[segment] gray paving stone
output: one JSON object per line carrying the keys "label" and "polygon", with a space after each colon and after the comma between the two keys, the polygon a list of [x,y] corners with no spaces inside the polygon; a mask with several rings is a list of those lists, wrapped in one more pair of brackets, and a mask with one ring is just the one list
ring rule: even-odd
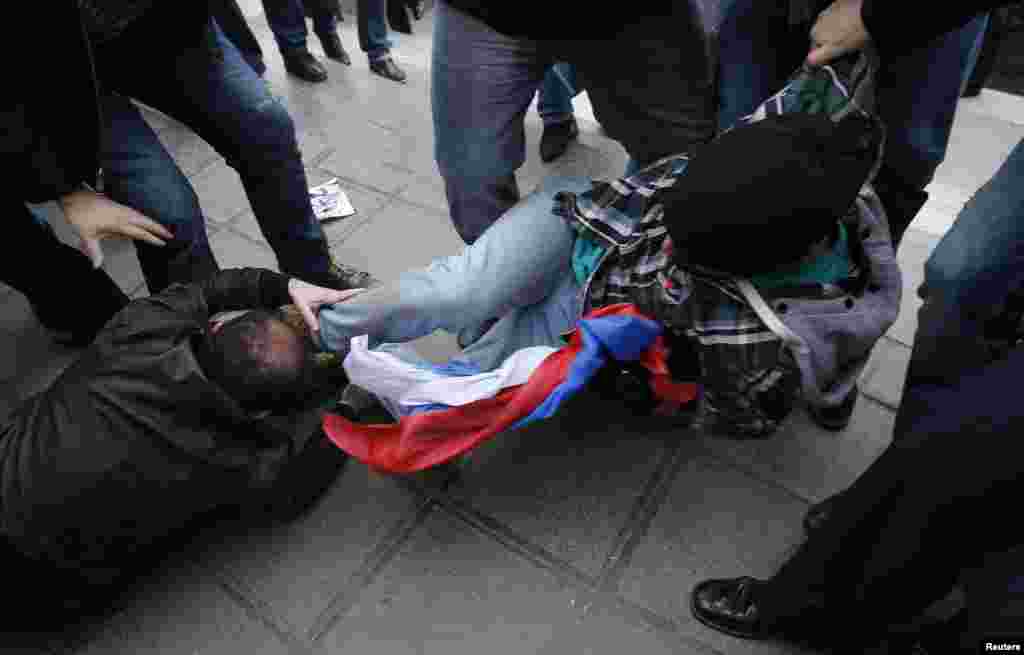
{"label": "gray paving stone", "polygon": [[380,155],[357,150],[337,150],[321,162],[321,167],[342,179],[387,194],[394,193],[401,190],[411,182],[412,173],[408,170],[382,161]]}
{"label": "gray paving stone", "polygon": [[210,236],[211,248],[219,264],[222,269],[241,267],[260,267],[272,270],[279,270],[276,258],[268,246],[259,244],[234,231],[228,227]]}
{"label": "gray paving stone", "polygon": [[104,261],[103,268],[125,293],[130,293],[144,283],[144,278],[134,243],[125,239],[105,239],[102,244],[104,253]]}
{"label": "gray paving stone", "polygon": [[614,546],[617,535],[624,528],[633,507],[665,453],[663,433],[647,434],[632,418],[588,393],[580,396],[555,417],[512,432],[505,432],[473,451],[463,467],[461,482],[451,493],[484,514],[493,517],[519,535],[592,576],[597,576]]}
{"label": "gray paving stone", "polygon": [[1013,148],[1024,136],[1024,126],[968,112],[957,112],[945,160],[936,170],[935,181],[957,187],[969,195],[973,193],[989,180]]}
{"label": "gray paving stone", "polygon": [[[303,162],[307,168],[316,166],[332,149],[328,136],[324,130],[320,129],[310,129],[297,132],[297,137],[299,148]],[[310,182],[311,185],[316,183]]]}
{"label": "gray paving stone", "polygon": [[[679,635],[656,630],[644,625],[638,625],[607,609],[592,606],[580,611],[573,622],[560,625],[553,638],[538,651],[538,655],[563,655],[567,654],[598,655],[622,655],[626,653],[649,655],[718,655],[713,651],[689,640],[682,640]],[[584,601],[577,601],[576,607],[583,605]]]}
{"label": "gray paving stone", "polygon": [[707,578],[752,575],[758,577],[768,577],[802,539],[801,518],[807,506],[776,487],[766,485],[695,449],[684,464],[668,497],[652,524],[646,539],[637,549],[622,581],[622,592],[631,599],[677,621],[682,634],[698,638],[720,653],[739,654],[795,653],[799,652],[783,645],[736,640],[705,628],[692,619],[689,609],[689,592],[695,584]]}
{"label": "gray paving stone", "polygon": [[167,151],[171,154],[179,168],[187,177],[191,177],[211,166],[224,161],[214,148],[185,126],[172,121],[155,129],[159,139]]}
{"label": "gray paving stone", "polygon": [[290,652],[276,635],[261,623],[253,619],[204,572],[183,565],[170,570],[142,590],[134,604],[117,615],[87,644],[77,651],[77,655],[112,655],[117,654],[148,655],[227,655],[235,653],[249,655],[283,655]]}
{"label": "gray paving stone", "polygon": [[444,215],[449,215],[449,207],[443,181],[438,174],[435,181],[429,181],[422,178],[413,178],[413,181],[400,191],[397,196],[408,202],[429,208]]}
{"label": "gray paving stone", "polygon": [[371,221],[363,225],[342,243],[331,250],[338,261],[370,272],[385,281],[396,279],[401,272],[427,266],[437,257],[459,253],[464,246],[448,218],[430,210],[401,202],[395,202],[380,210]]}
{"label": "gray paving stone", "polygon": [[267,605],[300,635],[306,635],[320,614],[336,596],[352,584],[351,577],[360,567],[367,556],[399,522],[409,519],[417,504],[416,499],[399,487],[393,479],[371,472],[359,462],[351,460],[333,487],[309,515],[290,525],[260,531],[226,542],[226,547],[211,559],[228,575],[241,581],[259,602]]}
{"label": "gray paving stone", "polygon": [[903,279],[903,291],[899,316],[887,335],[908,346],[912,345],[917,323],[917,314],[922,302],[917,292],[924,279],[924,264],[939,241],[939,237],[917,230],[908,230],[905,234],[897,254]]}
{"label": "gray paving stone", "polygon": [[845,431],[835,433],[824,430],[815,425],[804,411],[797,408],[775,435],[763,440],[740,441],[718,435],[703,435],[703,443],[713,452],[763,480],[772,482],[787,489],[794,495],[812,501],[818,501],[846,487],[869,466],[891,440],[894,412],[862,395],[857,404],[850,424]]}
{"label": "gray paving stone", "polygon": [[[343,187],[357,213],[349,217],[329,221],[322,224],[329,243],[333,246],[342,242],[377,214],[379,209],[391,202],[391,198],[383,194],[342,182]],[[232,229],[255,241],[266,244],[263,234],[252,210],[244,212],[229,223]],[[315,169],[307,172],[309,186],[314,186],[324,183],[335,177],[326,171]]]}
{"label": "gray paving stone", "polygon": [[898,408],[901,398],[912,349],[899,342],[884,337],[875,348],[866,376],[861,380],[861,388],[864,394],[892,408]]}
{"label": "gray paving stone", "polygon": [[242,212],[250,208],[249,202],[238,174],[228,164],[224,163],[210,166],[191,180],[199,199],[201,208],[207,219],[220,223],[228,222]]}
{"label": "gray paving stone", "polygon": [[360,598],[336,628],[322,640],[326,652],[339,655],[456,655],[550,653],[550,648],[562,643],[561,632],[575,621],[575,593],[560,588],[553,578],[499,548],[495,544],[442,514],[430,519]]}

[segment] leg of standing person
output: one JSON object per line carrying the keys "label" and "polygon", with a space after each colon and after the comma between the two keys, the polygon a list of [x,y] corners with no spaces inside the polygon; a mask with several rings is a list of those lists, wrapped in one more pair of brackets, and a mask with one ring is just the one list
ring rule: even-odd
{"label": "leg of standing person", "polygon": [[572,101],[578,92],[575,83],[575,72],[572,66],[564,62],[559,62],[549,68],[538,91],[537,110],[543,124],[543,131],[539,147],[539,153],[543,162],[550,162],[564,154],[572,140],[578,136],[578,127],[575,119]]}
{"label": "leg of standing person", "polygon": [[269,25],[277,43],[288,72],[308,82],[321,82],[327,79],[327,69],[308,51],[308,32],[305,20],[305,12],[301,0],[263,0],[264,11]]}
{"label": "leg of standing person", "polygon": [[351,59],[342,44],[340,37],[337,32],[338,12],[334,0],[327,1],[319,0],[309,3],[313,19],[314,31],[317,35],[328,58],[338,61],[346,65],[351,65]]}
{"label": "leg of standing person", "polygon": [[554,178],[503,215],[482,236],[457,255],[437,259],[426,269],[404,272],[395,283],[324,309],[320,315],[322,343],[331,350],[344,352],[351,337],[368,334],[371,346],[412,340],[442,328],[453,333],[495,317],[502,317],[497,324],[463,354],[484,370],[493,368],[512,352],[522,347],[542,345],[559,346],[561,334],[570,329],[578,318],[580,294],[570,263],[576,234],[568,223],[551,211],[555,194],[560,191],[581,192],[590,187],[589,180],[578,178]]}
{"label": "leg of standing person", "polygon": [[395,63],[390,53],[393,45],[389,37],[388,25],[386,16],[387,0],[358,0],[357,28],[361,48],[367,55],[371,71],[378,75],[397,82],[405,82],[407,76]]}
{"label": "leg of standing person", "polygon": [[928,198],[925,189],[931,181],[936,169],[945,157],[958,103],[976,61],[987,22],[987,16],[979,16],[966,25],[900,57],[894,57],[880,68],[877,87],[878,112],[887,129],[885,152],[882,167],[872,184],[886,208],[894,243],[898,245],[903,234]]}
{"label": "leg of standing person", "polygon": [[61,242],[47,224],[20,201],[5,202],[8,218],[5,224],[8,235],[26,257],[6,257],[0,260],[0,281],[24,294],[33,308],[40,323],[58,333],[59,340],[75,345],[84,345],[90,342],[102,326],[128,303],[129,299],[104,270],[94,268],[89,258],[76,249]]}
{"label": "leg of standing person", "polygon": [[101,149],[101,159],[105,173],[105,194],[117,202],[129,206],[170,229],[175,238],[160,248],[140,241],[135,242],[141,268],[150,292],[156,295],[172,283],[188,283],[201,281],[216,273],[218,267],[210,246],[204,218],[198,199],[191,185],[134,104],[125,96],[109,93],[100,98],[105,124],[105,136]]}
{"label": "leg of standing person", "polygon": [[292,121],[286,109],[242,58],[214,23],[211,27],[223,52],[223,61],[212,62],[205,52],[196,51],[183,54],[153,76],[133,77],[124,82],[125,92],[181,121],[214,147],[238,173],[263,234],[274,251],[282,271],[313,283],[338,288],[361,287],[371,283],[369,275],[333,264],[321,225],[315,217],[309,196],[308,184]]}
{"label": "leg of standing person", "polygon": [[445,186],[451,217],[457,232],[466,244],[472,244],[493,222],[518,201],[520,195],[514,172],[526,161],[524,117],[545,72],[552,62],[533,41],[503,36],[478,20],[438,0],[435,7],[431,89],[436,161]]}
{"label": "leg of standing person", "polygon": [[[793,637],[819,635],[845,645],[852,653],[885,634],[889,627],[907,623],[948,593],[963,572],[981,563],[986,555],[1002,552],[1023,542],[1024,528],[1019,521],[999,520],[1014,515],[1019,480],[1024,471],[1013,437],[1024,427],[1024,416],[1014,398],[1015,382],[1024,371],[1024,349],[1017,349],[1004,359],[963,377],[955,384],[920,385],[908,391],[918,405],[931,410],[894,439],[893,443],[836,502],[835,511],[767,583],[747,583],[737,580],[702,583],[694,592],[694,610],[698,618],[717,628],[749,629],[749,636],[765,636],[779,629]],[[734,592],[744,585],[748,591],[744,598]],[[855,616],[857,631],[847,630]]]}
{"label": "leg of standing person", "polygon": [[709,43],[701,21],[692,3],[670,3],[669,9],[625,15],[620,29],[614,38],[566,40],[552,45],[554,58],[572,63],[576,70],[579,88],[586,89],[597,119],[608,136],[619,142],[638,166],[645,166],[668,155],[690,152],[697,146],[710,140],[714,134],[714,94]]}

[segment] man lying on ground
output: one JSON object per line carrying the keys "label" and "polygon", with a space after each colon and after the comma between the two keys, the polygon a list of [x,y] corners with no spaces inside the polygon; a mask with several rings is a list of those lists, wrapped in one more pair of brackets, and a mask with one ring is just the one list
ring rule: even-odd
{"label": "man lying on ground", "polygon": [[[309,340],[284,322],[275,309],[293,302],[312,320],[312,311],[322,303],[340,300],[339,292],[316,287],[264,269],[225,270],[201,285],[173,285],[161,294],[133,301],[107,324],[91,347],[48,388],[28,400],[0,425],[0,545],[9,582],[25,581],[17,595],[21,617],[56,622],[84,604],[103,608],[105,598],[127,577],[140,571],[198,518],[216,511],[289,519],[314,502],[334,479],[346,457],[319,434],[295,434],[273,416],[288,416],[307,403],[315,381]],[[220,312],[256,308],[222,324],[210,322]]]}
{"label": "man lying on ground", "polygon": [[482,237],[458,255],[437,259],[428,268],[403,273],[395,283],[366,292],[346,291],[347,301],[322,309],[322,346],[344,353],[355,336],[368,335],[370,347],[411,340],[440,329],[463,335],[479,324],[490,327],[455,360],[482,371],[492,371],[517,350],[537,346],[561,347],[562,337],[589,311],[618,303],[632,303],[644,315],[661,323],[674,349],[692,349],[692,369],[674,372],[679,380],[697,380],[703,389],[697,423],[742,436],[765,436],[775,430],[801,392],[816,419],[826,428],[841,429],[847,424],[857,397],[856,381],[876,341],[896,321],[902,285],[885,217],[875,194],[866,185],[879,155],[880,133],[877,123],[851,100],[831,69],[805,69],[751,117],[694,154],[665,158],[627,179],[593,183],[577,179],[554,179],[506,213]]}

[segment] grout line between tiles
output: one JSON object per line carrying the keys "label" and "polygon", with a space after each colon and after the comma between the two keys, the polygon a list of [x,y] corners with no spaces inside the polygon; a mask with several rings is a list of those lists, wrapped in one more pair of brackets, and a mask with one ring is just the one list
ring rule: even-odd
{"label": "grout line between tiles", "polygon": [[377,546],[364,560],[360,568],[351,575],[344,589],[333,597],[314,622],[307,635],[307,639],[314,644],[318,643],[336,627],[357,602],[361,593],[371,585],[386,565],[391,562],[418,527],[424,523],[434,509],[434,503],[429,500],[423,500],[412,514],[394,525]]}

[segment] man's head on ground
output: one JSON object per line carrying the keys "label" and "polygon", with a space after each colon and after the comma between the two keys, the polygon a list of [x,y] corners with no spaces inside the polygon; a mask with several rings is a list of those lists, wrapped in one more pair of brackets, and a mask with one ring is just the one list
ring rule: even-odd
{"label": "man's head on ground", "polygon": [[790,114],[774,116],[731,130],[697,151],[684,173],[673,186],[657,193],[665,212],[665,221],[679,260],[736,275],[765,273],[793,264],[809,254],[815,245],[836,234],[838,220],[850,210],[877,160],[882,133],[878,124],[854,114],[836,123],[824,115]]}
{"label": "man's head on ground", "polygon": [[291,409],[303,402],[312,388],[312,352],[308,338],[285,322],[280,314],[263,310],[254,310],[242,314],[212,328],[206,336],[201,353],[202,366],[208,377],[249,411],[273,411]]}

